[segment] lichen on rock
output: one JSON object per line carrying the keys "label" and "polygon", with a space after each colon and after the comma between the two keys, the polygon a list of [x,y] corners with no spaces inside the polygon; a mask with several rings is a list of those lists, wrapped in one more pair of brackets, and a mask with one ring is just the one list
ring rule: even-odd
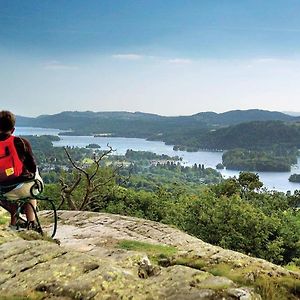
{"label": "lichen on rock", "polygon": [[[101,213],[61,211],[59,215],[57,238],[61,241],[61,246],[42,239],[26,239],[16,233],[0,228],[0,254],[2,258],[0,265],[0,298],[19,296],[25,296],[29,299],[145,299],[183,299],[223,299],[258,300],[264,297],[262,285],[256,285],[256,280],[262,275],[282,280],[288,280],[294,284],[299,284],[300,274],[288,271],[276,265],[235,252],[210,245],[175,229],[162,224],[135,218]],[[134,247],[126,248],[120,246],[123,241],[133,241]],[[249,274],[253,275],[253,280],[248,280]]]}

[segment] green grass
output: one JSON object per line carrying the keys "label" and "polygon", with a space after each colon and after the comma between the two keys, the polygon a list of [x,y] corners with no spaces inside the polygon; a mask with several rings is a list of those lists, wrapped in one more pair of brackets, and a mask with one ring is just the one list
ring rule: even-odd
{"label": "green grass", "polygon": [[0,296],[0,300],[32,300],[37,299],[39,298],[34,298],[27,296]]}
{"label": "green grass", "polygon": [[[294,300],[299,299],[300,291],[300,281],[290,276],[283,276],[278,278],[269,276],[265,274],[260,274],[253,282],[249,282],[245,277],[246,274],[250,272],[251,274],[251,268],[245,268],[234,269],[229,265],[222,264],[211,267],[203,268],[208,272],[216,276],[224,276],[241,285],[254,287],[257,293],[261,295],[263,300],[278,300],[289,299]],[[252,271],[256,269],[253,265]]]}
{"label": "green grass", "polygon": [[7,223],[8,222],[8,218],[4,216],[0,216],[0,225],[3,225]]}
{"label": "green grass", "polygon": [[195,269],[202,270],[208,264],[202,259],[191,259],[187,257],[179,257],[173,262],[172,263],[172,264],[177,265],[181,265],[190,267]]}
{"label": "green grass", "polygon": [[121,240],[117,245],[117,247],[123,249],[127,250],[143,252],[147,254],[149,258],[156,262],[160,259],[162,258],[166,258],[170,257],[175,254],[176,254],[177,250],[175,247],[163,245],[154,244],[143,242],[128,240]]}
{"label": "green grass", "polygon": [[227,276],[233,277],[231,276],[230,276],[232,272],[231,271],[232,269],[230,265],[222,263],[223,264],[219,264],[215,265],[208,269],[209,272],[215,276],[222,276],[229,277]]}
{"label": "green grass", "polygon": [[285,266],[286,269],[294,272],[299,272],[300,274],[300,266],[297,265],[293,263],[291,263]]}
{"label": "green grass", "polygon": [[260,276],[255,282],[254,284],[257,291],[262,297],[262,299],[267,300],[272,300],[293,299],[299,299],[298,297],[293,295],[293,290],[287,284],[288,280],[286,278],[284,281],[280,282],[280,280],[274,279],[271,278],[265,275],[264,276]]}
{"label": "green grass", "polygon": [[[263,300],[279,300],[288,299],[293,300],[300,299],[300,281],[291,276],[271,277],[265,274],[258,275],[252,282],[247,279],[247,275],[259,269],[259,266],[253,265],[243,268],[235,268],[234,265],[223,263],[211,265],[206,261],[202,259],[187,256],[183,257],[178,256],[171,261],[171,265],[182,265],[207,272],[215,276],[222,276],[230,279],[239,285],[253,287],[257,293],[261,295]],[[293,268],[297,268],[295,265]]]}
{"label": "green grass", "polygon": [[8,223],[10,219],[10,218],[9,214],[5,211],[1,209],[0,210],[0,225],[3,225]]}
{"label": "green grass", "polygon": [[0,295],[0,300],[40,300],[45,299],[45,295],[44,293],[36,292],[29,292],[31,293],[20,295]]}
{"label": "green grass", "polygon": [[57,243],[55,239],[52,238],[45,233],[42,235],[34,231],[30,230],[24,230],[26,231],[21,231],[17,232],[18,236],[23,239],[26,240],[30,241],[35,240],[42,240],[54,243]]}

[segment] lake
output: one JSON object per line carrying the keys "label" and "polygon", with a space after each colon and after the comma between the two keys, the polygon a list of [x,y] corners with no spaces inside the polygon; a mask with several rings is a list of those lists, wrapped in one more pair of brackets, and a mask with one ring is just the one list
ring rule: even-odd
{"label": "lake", "polygon": [[[207,167],[215,168],[218,163],[222,162],[222,152],[218,152],[200,151],[196,152],[176,151],[173,150],[173,146],[166,145],[162,142],[156,141],[148,141],[144,139],[134,138],[108,137],[78,136],[60,136],[61,140],[53,143],[56,146],[67,146],[84,147],[92,143],[100,144],[102,150],[108,149],[107,144],[113,147],[116,151],[115,153],[120,155],[125,154],[126,150],[129,149],[143,151],[150,151],[159,154],[165,154],[171,156],[177,156],[182,157],[184,165],[203,164]],[[300,183],[292,183],[288,181],[289,176],[294,173],[300,173],[300,159],[299,157],[297,165],[293,166],[291,172],[257,172],[259,175],[261,180],[268,189],[276,190],[284,192],[289,191],[287,190],[293,191],[300,188]],[[16,130],[16,135],[57,135],[61,130],[56,129],[25,127],[18,127]],[[240,173],[238,171],[222,170],[220,172],[223,176],[225,178],[232,176],[236,176]]]}

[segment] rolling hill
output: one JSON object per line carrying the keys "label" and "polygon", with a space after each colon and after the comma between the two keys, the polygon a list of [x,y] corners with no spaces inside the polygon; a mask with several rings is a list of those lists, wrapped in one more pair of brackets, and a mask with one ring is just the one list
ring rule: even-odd
{"label": "rolling hill", "polygon": [[169,144],[177,145],[190,148],[191,150],[204,149],[229,149],[237,147],[265,147],[275,143],[283,143],[289,145],[298,145],[299,137],[299,127],[295,125],[300,119],[280,112],[276,112],[254,109],[249,110],[235,110],[222,113],[208,112],[203,112],[189,116],[174,116],[170,117],[138,112],[124,112],[120,111],[110,112],[97,112],[87,111],[83,112],[73,111],[67,111],[52,115],[42,115],[35,118],[17,117],[17,122],[18,126],[27,126],[53,128],[69,131],[67,134],[78,135],[95,135],[104,133],[108,133],[112,136],[131,137],[145,138],[152,140],[161,140]]}

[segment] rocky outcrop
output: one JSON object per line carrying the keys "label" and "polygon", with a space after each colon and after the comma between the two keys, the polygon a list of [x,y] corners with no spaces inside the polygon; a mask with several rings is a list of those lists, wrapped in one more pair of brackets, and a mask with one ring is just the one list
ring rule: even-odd
{"label": "rocky outcrop", "polygon": [[[263,299],[268,291],[264,290],[259,280],[265,278],[276,281],[292,283],[294,287],[300,286],[300,275],[265,261],[213,246],[171,227],[158,223],[136,218],[102,213],[62,211],[59,214],[59,225],[56,238],[60,241],[60,245],[53,242],[39,239],[39,235],[32,232],[16,233],[4,229],[0,230],[0,254],[2,258],[0,265],[0,299],[11,299],[12,295],[22,296],[28,299],[217,299]],[[153,244],[171,251],[168,252],[151,251]],[[131,248],[121,247],[124,241],[132,241],[136,247]],[[43,223],[48,221],[49,212],[42,212]],[[297,288],[290,296],[297,300]]]}

